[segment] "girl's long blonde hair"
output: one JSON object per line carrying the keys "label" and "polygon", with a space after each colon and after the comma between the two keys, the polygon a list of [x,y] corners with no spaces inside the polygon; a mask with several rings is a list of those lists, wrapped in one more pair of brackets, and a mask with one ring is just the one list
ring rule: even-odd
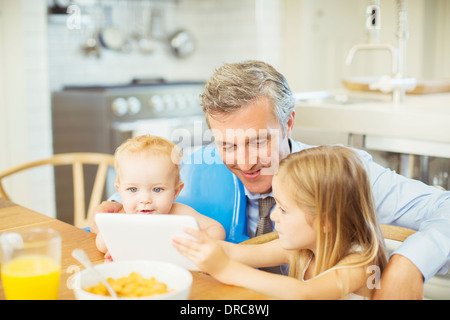
{"label": "girl's long blonde hair", "polygon": [[[370,183],[364,164],[356,153],[351,149],[340,146],[323,146],[304,150],[290,155],[281,161],[279,170],[277,174],[283,182],[298,206],[311,218],[311,223],[315,219],[317,234],[317,245],[313,277],[337,265],[357,245],[361,248],[361,260],[352,263],[349,267],[377,265],[381,272],[387,263],[383,239],[376,215]],[[290,267],[290,275],[300,278],[305,266],[305,260],[313,254],[308,250],[301,250],[294,257]]]}

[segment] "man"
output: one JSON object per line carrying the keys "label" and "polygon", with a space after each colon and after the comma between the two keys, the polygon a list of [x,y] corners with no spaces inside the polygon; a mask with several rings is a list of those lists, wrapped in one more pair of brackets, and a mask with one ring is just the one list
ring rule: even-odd
{"label": "man", "polygon": [[[218,151],[228,169],[240,179],[246,189],[249,235],[254,236],[258,229],[259,215],[258,211],[259,199],[271,196],[272,178],[279,161],[292,152],[297,152],[309,147],[290,138],[296,115],[293,95],[284,77],[268,64],[257,61],[247,61],[240,63],[226,64],[217,70],[207,84],[201,97],[203,109],[208,123],[213,132]],[[439,271],[446,272],[450,264],[450,192],[443,192],[414,180],[407,179],[374,163],[369,155],[363,151],[358,151],[367,164],[380,223],[390,223],[418,230],[419,231],[410,237],[394,252],[381,278],[381,289],[377,290],[374,298],[386,299],[391,298],[421,299],[423,295],[423,283]],[[104,202],[96,211],[118,211],[121,205]]]}

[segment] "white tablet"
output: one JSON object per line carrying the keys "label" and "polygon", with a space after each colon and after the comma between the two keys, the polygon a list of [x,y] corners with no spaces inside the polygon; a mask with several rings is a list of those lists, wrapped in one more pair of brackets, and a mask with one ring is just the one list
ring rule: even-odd
{"label": "white tablet", "polygon": [[113,260],[115,261],[143,259],[164,261],[174,263],[190,270],[199,270],[194,263],[177,251],[172,245],[172,237],[178,236],[190,237],[182,230],[187,227],[199,230],[197,221],[194,217],[185,215],[142,214],[99,213],[95,215],[95,220]]}

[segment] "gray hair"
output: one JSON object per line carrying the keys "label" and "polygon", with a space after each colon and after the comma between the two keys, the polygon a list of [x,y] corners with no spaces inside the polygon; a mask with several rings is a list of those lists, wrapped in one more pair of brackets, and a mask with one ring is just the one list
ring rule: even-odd
{"label": "gray hair", "polygon": [[283,127],[283,136],[286,132],[286,128],[287,122],[295,106],[295,101],[291,90],[284,76],[276,70],[270,65],[260,61],[248,60],[243,62],[226,64],[216,70],[211,78],[207,83],[201,96],[201,105],[206,116],[213,116],[219,114],[233,113],[243,106],[247,105],[262,97],[267,97],[272,102],[274,113],[280,123]]}

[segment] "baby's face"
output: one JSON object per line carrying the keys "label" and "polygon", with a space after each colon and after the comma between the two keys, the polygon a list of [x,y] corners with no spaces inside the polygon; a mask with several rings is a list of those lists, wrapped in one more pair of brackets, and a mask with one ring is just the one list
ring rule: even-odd
{"label": "baby's face", "polygon": [[178,195],[182,188],[183,184],[177,181],[178,173],[169,156],[156,154],[138,154],[136,155],[124,155],[121,160],[118,174],[120,178],[120,182],[116,186],[122,197],[124,209],[126,213],[144,213],[149,214],[153,213],[164,214],[168,214],[174,201]]}

